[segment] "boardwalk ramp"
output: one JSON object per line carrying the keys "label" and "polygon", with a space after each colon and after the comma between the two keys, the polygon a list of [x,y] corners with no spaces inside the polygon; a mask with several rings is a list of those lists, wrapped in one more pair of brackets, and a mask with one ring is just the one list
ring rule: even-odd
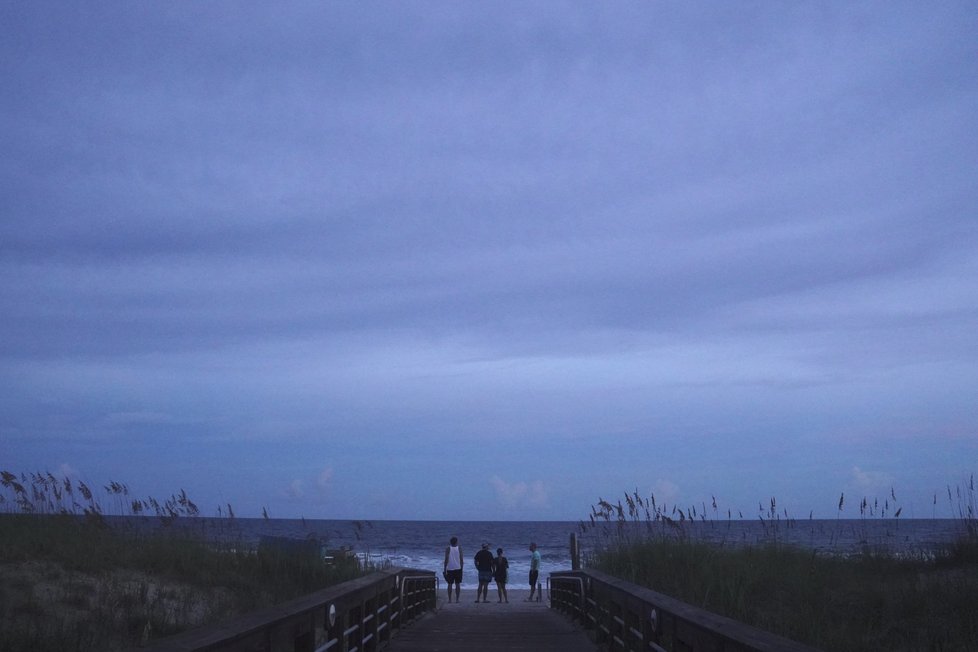
{"label": "boardwalk ramp", "polygon": [[585,632],[570,619],[550,608],[546,602],[525,602],[529,591],[510,590],[509,603],[498,603],[494,594],[488,603],[475,603],[471,590],[459,603],[447,603],[440,597],[436,610],[401,630],[391,641],[390,652],[437,652],[441,651],[492,652],[594,652],[598,649],[589,639]]}

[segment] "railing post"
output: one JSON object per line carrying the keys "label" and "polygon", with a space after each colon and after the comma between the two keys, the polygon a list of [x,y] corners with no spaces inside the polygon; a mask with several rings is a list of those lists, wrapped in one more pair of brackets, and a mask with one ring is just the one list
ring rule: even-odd
{"label": "railing post", "polygon": [[371,652],[376,649],[377,603],[377,594],[375,593],[371,598],[370,596],[364,606],[363,628],[363,635],[361,649],[367,652]]}
{"label": "railing post", "polygon": [[570,533],[570,554],[572,566],[572,570],[580,570],[580,551],[576,533]]}
{"label": "railing post", "polygon": [[338,652],[348,652],[349,648],[349,644],[346,632],[349,620],[349,610],[344,609],[339,615],[336,622],[338,646]]}

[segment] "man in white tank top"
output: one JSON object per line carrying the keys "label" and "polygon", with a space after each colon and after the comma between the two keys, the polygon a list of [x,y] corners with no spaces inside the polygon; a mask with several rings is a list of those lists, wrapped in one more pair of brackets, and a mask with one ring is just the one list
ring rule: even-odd
{"label": "man in white tank top", "polygon": [[453,536],[450,540],[450,545],[446,548],[444,564],[444,577],[448,586],[448,602],[452,603],[452,585],[455,584],[455,602],[459,601],[460,588],[463,572],[463,556],[457,538]]}

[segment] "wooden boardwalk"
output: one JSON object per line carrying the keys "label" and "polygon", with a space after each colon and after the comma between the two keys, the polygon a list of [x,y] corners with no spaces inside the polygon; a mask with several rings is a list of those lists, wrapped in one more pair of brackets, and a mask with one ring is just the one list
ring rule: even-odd
{"label": "wooden boardwalk", "polygon": [[594,652],[598,649],[588,638],[584,631],[564,615],[549,608],[546,602],[524,602],[529,590],[509,590],[509,603],[497,604],[494,587],[490,587],[490,603],[475,603],[473,590],[463,591],[461,603],[445,603],[444,592],[439,596],[436,610],[400,630],[391,640],[390,652],[439,652],[443,651],[496,652],[503,650],[507,652]]}

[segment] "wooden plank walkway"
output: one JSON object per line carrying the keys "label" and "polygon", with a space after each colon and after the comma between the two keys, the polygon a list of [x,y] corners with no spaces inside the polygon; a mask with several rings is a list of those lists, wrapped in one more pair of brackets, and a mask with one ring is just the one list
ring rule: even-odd
{"label": "wooden plank walkway", "polygon": [[549,608],[546,602],[524,602],[529,590],[508,590],[510,603],[497,604],[494,586],[490,590],[490,603],[474,603],[474,590],[463,591],[461,603],[446,603],[443,592],[439,597],[436,611],[397,631],[389,648],[393,652],[439,652],[443,651],[496,652],[503,650],[507,652],[594,652],[598,649],[588,638],[584,631],[567,617]]}

